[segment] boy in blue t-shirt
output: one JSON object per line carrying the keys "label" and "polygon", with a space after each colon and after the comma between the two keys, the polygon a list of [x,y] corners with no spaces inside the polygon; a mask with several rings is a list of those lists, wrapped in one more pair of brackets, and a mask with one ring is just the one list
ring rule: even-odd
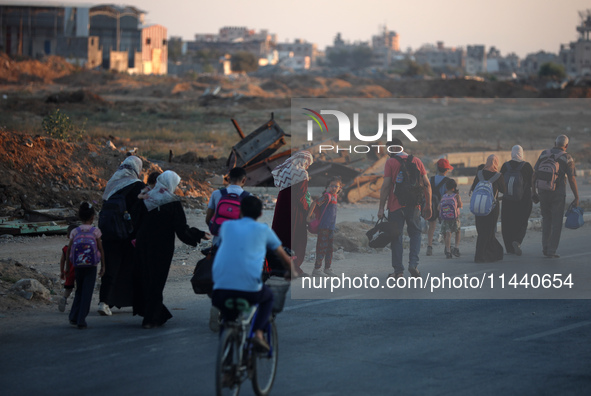
{"label": "boy in blue t-shirt", "polygon": [[221,242],[213,263],[212,272],[214,284],[212,298],[212,304],[220,310],[225,317],[232,313],[224,306],[227,299],[243,298],[252,305],[259,304],[259,311],[253,324],[257,334],[253,341],[261,349],[270,350],[263,336],[263,331],[272,312],[273,295],[271,291],[262,281],[262,275],[267,249],[274,251],[280,259],[286,270],[285,276],[287,280],[293,273],[290,258],[282,247],[279,239],[273,230],[263,223],[259,223],[255,220],[262,215],[262,202],[254,196],[247,196],[241,200],[241,219],[224,222],[220,229]]}

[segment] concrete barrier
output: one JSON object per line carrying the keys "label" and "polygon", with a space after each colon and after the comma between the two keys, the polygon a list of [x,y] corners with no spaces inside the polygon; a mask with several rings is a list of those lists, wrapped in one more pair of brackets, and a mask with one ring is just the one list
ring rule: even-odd
{"label": "concrete barrier", "polygon": [[[461,234],[462,238],[467,237],[477,236],[476,226],[461,227]],[[528,230],[538,227],[541,227],[542,218],[533,218],[528,220]],[[591,221],[591,213],[586,213],[583,215],[585,223]],[[497,222],[497,232],[501,232],[502,230],[501,222]]]}

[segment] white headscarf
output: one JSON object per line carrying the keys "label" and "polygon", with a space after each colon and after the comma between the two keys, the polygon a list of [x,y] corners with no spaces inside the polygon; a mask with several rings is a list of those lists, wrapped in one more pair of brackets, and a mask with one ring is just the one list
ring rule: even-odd
{"label": "white headscarf", "polygon": [[307,151],[300,151],[295,154],[286,160],[285,162],[278,166],[271,172],[274,178],[274,185],[282,190],[300,182],[309,179],[307,169],[313,162],[313,158],[311,153]]}
{"label": "white headscarf", "polygon": [[523,162],[524,160],[523,148],[519,145],[516,145],[512,147],[511,155],[511,159],[518,162]]}
{"label": "white headscarf", "polygon": [[158,176],[156,183],[153,189],[148,192],[144,202],[149,212],[150,211],[168,203],[179,200],[178,199],[174,192],[181,180],[180,176],[173,171],[167,170]]}
{"label": "white headscarf", "polygon": [[142,162],[140,158],[136,156],[128,156],[121,164],[118,169],[108,181],[103,196],[103,200],[108,200],[113,194],[130,185],[137,182],[142,182],[139,178],[142,168]]}

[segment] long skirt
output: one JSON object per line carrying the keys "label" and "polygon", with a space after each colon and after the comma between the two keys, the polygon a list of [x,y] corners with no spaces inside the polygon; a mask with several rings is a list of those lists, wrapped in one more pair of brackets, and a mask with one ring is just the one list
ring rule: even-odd
{"label": "long skirt", "polygon": [[505,247],[507,253],[514,253],[513,242],[516,242],[521,245],[526,234],[528,225],[528,221],[532,210],[532,202],[529,194],[524,194],[522,201],[507,201],[503,200],[501,213],[502,235]]}
{"label": "long skirt", "polygon": [[503,258],[503,247],[496,238],[495,234],[497,222],[499,215],[499,205],[497,205],[488,216],[477,216],[476,220],[477,240],[474,262],[492,262],[504,259]]}

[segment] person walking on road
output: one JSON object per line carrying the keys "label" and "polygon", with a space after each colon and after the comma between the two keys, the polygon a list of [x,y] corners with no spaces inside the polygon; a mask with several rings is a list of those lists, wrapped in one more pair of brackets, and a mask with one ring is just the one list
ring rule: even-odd
{"label": "person walking on road", "polygon": [[437,161],[437,174],[431,177],[430,181],[432,192],[432,216],[428,219],[428,244],[426,254],[428,257],[433,255],[432,247],[434,235],[437,223],[439,219],[439,213],[438,208],[440,199],[445,193],[447,189],[446,186],[446,182],[450,179],[446,176],[448,172],[452,171],[453,168],[447,159],[442,158]]}
{"label": "person walking on road", "polygon": [[544,256],[550,258],[560,258],[556,252],[559,245],[565,209],[566,193],[566,182],[567,178],[574,197],[571,206],[579,206],[578,185],[577,187],[575,163],[571,155],[566,152],[569,144],[569,138],[565,135],[561,135],[556,138],[554,147],[541,153],[535,165],[532,180],[532,198],[535,203],[539,198],[542,216],[542,247]]}
{"label": "person walking on road", "polygon": [[174,254],[175,246],[175,235],[184,243],[193,246],[197,246],[201,239],[209,240],[211,235],[188,225],[182,204],[174,193],[181,179],[175,172],[167,170],[158,177],[155,187],[148,192],[148,197],[143,200],[144,205],[137,205],[134,220],[138,229],[136,245],[137,254],[136,267],[136,282],[134,290],[133,313],[144,317],[142,324],[142,328],[149,329],[162,325],[173,316],[163,302],[163,293]]}
{"label": "person walking on road", "polygon": [[[115,306],[119,308],[133,305],[133,288],[134,248],[131,241],[135,238],[135,230],[131,231],[127,238],[122,239],[109,231],[101,225],[101,216],[99,213],[99,225],[103,234],[102,240],[105,253],[106,270],[101,279],[98,313],[103,316],[112,316],[111,307]],[[138,196],[146,185],[139,179],[142,169],[142,160],[136,156],[128,156],[121,164],[118,169],[108,181],[103,196],[103,211],[106,203],[120,196],[124,197],[124,206],[131,217],[133,207],[138,200]]]}
{"label": "person walking on road", "polygon": [[417,267],[419,263],[419,255],[421,244],[421,227],[420,220],[422,195],[426,203],[423,209],[423,218],[428,219],[432,216],[431,201],[431,188],[426,169],[420,159],[404,152],[401,140],[396,138],[388,142],[389,150],[393,151],[398,148],[399,152],[391,154],[385,165],[384,180],[380,192],[380,201],[377,216],[381,218],[385,217],[384,210],[387,202],[388,216],[388,222],[393,224],[393,233],[391,245],[393,273],[388,276],[394,278],[400,278],[404,277],[402,234],[405,222],[410,240],[408,272],[414,277],[420,277],[420,273]]}
{"label": "person walking on road", "polygon": [[272,171],[275,186],[280,189],[277,199],[272,224],[272,228],[281,241],[282,245],[293,250],[296,256],[294,260],[295,269],[299,276],[309,276],[300,268],[304,260],[308,237],[306,220],[310,203],[308,199],[308,183],[309,177],[307,169],[313,162],[313,155],[307,151],[299,151],[290,157]]}
{"label": "person walking on road", "polygon": [[528,221],[532,210],[531,189],[531,183],[533,172],[532,166],[524,160],[522,147],[519,144],[512,147],[511,156],[511,160],[504,163],[501,168],[500,173],[504,176],[506,192],[503,196],[501,214],[502,234],[505,247],[507,253],[521,256],[522,252],[521,245],[526,233],[528,225]]}
{"label": "person walking on road", "polygon": [[471,196],[473,192],[481,182],[488,181],[492,185],[493,205],[489,213],[485,215],[476,216],[475,222],[477,233],[477,241],[474,262],[479,263],[499,261],[503,259],[503,247],[498,241],[495,236],[499,214],[498,193],[505,193],[505,183],[502,174],[498,173],[499,160],[497,156],[493,154],[487,158],[486,164],[483,164],[478,167],[478,172],[474,179],[469,195]]}

